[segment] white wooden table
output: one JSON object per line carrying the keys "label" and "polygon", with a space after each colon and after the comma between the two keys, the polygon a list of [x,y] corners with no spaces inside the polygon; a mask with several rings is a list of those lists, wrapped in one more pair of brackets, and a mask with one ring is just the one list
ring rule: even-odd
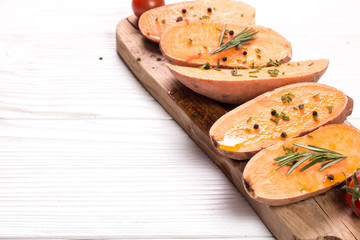
{"label": "white wooden table", "polygon": [[[115,27],[118,21],[132,14],[131,1],[117,0],[96,1],[72,0],[0,0],[0,238],[39,238],[86,239],[98,238],[145,239],[177,239],[181,238],[212,239],[232,238],[239,239],[273,239],[272,235],[234,187],[221,172],[191,140],[137,81],[118,56],[115,49]],[[330,58],[330,67],[320,82],[335,86],[354,98],[355,107],[350,120],[355,126],[360,127],[360,82],[358,61],[360,50],[360,2],[355,0],[336,1],[332,0],[322,1],[255,0],[247,2],[257,8],[257,24],[271,27],[281,33],[292,42],[295,61],[316,58]]]}

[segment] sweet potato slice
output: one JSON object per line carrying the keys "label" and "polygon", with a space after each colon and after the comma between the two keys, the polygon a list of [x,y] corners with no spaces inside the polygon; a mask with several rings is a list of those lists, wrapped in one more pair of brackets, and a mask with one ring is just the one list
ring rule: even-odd
{"label": "sweet potato slice", "polygon": [[[245,49],[243,48],[238,49],[234,47],[215,54],[211,54],[219,47],[220,37],[225,25],[224,22],[218,23],[211,20],[196,20],[194,21],[185,21],[172,25],[163,33],[160,43],[160,48],[165,58],[172,63],[179,65],[190,66],[200,66],[207,62],[213,67],[234,68],[244,68],[262,66],[266,66],[270,59],[274,61],[278,60],[284,63],[290,61],[292,54],[292,50],[290,42],[272,29],[256,25],[248,26],[242,24],[226,23],[227,38],[223,40],[224,44],[234,36],[246,28],[256,30],[257,34],[253,36],[254,40],[248,41],[249,45],[244,45]],[[230,31],[235,32],[231,37]]]}
{"label": "sweet potato slice", "polygon": [[[155,42],[160,42],[160,38],[163,32],[171,25],[178,21],[193,20],[197,20],[200,18],[210,19],[222,22],[235,22],[249,24],[255,24],[255,9],[248,5],[239,1],[221,0],[206,0],[204,1],[193,1],[171,4],[149,10],[142,15],[139,20],[139,28],[142,34],[147,38]],[[207,11],[211,7],[211,12]],[[185,13],[183,13],[183,9],[185,9]]]}
{"label": "sweet potato slice", "polygon": [[[345,180],[345,175],[348,179],[356,169],[360,167],[360,131],[353,127],[341,124],[334,124],[322,127],[310,134],[312,137],[306,136],[290,139],[270,147],[261,151],[252,158],[247,164],[243,173],[243,181],[250,196],[258,201],[273,205],[279,205],[292,203],[298,201],[320,194],[341,183]],[[305,145],[313,145],[340,153],[348,157],[321,171],[319,171],[321,163],[316,164],[304,171],[300,172],[301,168],[310,162],[308,160],[301,164],[287,176],[287,173],[291,166],[285,166],[277,170],[278,164],[273,164],[275,158],[285,154],[283,146],[287,148],[294,147],[293,143]],[[302,149],[301,152],[306,151]]]}
{"label": "sweet potato slice", "polygon": [[214,144],[221,153],[229,157],[240,160],[249,159],[262,149],[287,139],[303,135],[314,130],[323,125],[333,123],[342,123],[352,111],[353,105],[353,101],[342,92],[332,87],[317,83],[296,83],[279,88],[261,95],[251,100],[229,112],[216,121],[210,130],[210,136]]}
{"label": "sweet potato slice", "polygon": [[259,70],[255,69],[238,70],[222,69],[204,69],[167,64],[167,65],[174,76],[187,87],[198,93],[221,102],[234,104],[238,104],[246,102],[259,95],[266,92],[285,85],[301,82],[317,82],[327,69],[329,63],[327,59],[320,59],[318,60],[313,60],[294,62],[274,67],[266,67]]}

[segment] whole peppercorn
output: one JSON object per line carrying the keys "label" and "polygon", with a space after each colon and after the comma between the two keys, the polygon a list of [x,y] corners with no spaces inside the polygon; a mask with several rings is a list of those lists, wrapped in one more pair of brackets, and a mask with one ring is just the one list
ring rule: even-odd
{"label": "whole peppercorn", "polygon": [[300,110],[304,109],[304,104],[299,104],[299,106],[298,106]]}
{"label": "whole peppercorn", "polygon": [[210,69],[210,65],[207,65],[203,68],[207,70]]}
{"label": "whole peppercorn", "polygon": [[287,134],[286,132],[282,132],[281,135],[281,137],[286,138]]}
{"label": "whole peppercorn", "polygon": [[255,125],[254,123],[254,129],[258,129],[259,127],[260,126],[256,123]]}
{"label": "whole peppercorn", "polygon": [[313,116],[317,116],[318,115],[317,111],[313,111]]}
{"label": "whole peppercorn", "polygon": [[326,177],[331,181],[335,180],[334,179],[334,175],[332,174],[330,174]]}
{"label": "whole peppercorn", "polygon": [[209,13],[213,11],[211,10],[213,9],[209,8],[207,10]]}
{"label": "whole peppercorn", "polygon": [[227,57],[223,57],[222,59],[223,61],[227,61]]}
{"label": "whole peppercorn", "polygon": [[247,55],[247,51],[243,51],[243,55],[246,56]]}
{"label": "whole peppercorn", "polygon": [[277,110],[272,110],[271,113],[272,116],[275,116],[277,112],[275,111]]}
{"label": "whole peppercorn", "polygon": [[182,13],[185,14],[187,10],[186,9],[182,9]]}
{"label": "whole peppercorn", "polygon": [[229,35],[233,35],[234,33],[233,29],[232,31],[231,29],[229,32]]}

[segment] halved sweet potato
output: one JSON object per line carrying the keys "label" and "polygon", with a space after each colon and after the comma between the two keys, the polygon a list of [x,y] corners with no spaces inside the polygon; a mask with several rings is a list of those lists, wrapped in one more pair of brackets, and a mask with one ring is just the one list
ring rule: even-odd
{"label": "halved sweet potato", "polygon": [[214,144],[221,153],[229,157],[240,160],[249,159],[255,154],[262,149],[284,140],[303,135],[314,130],[323,125],[333,123],[342,123],[352,111],[353,105],[353,101],[342,92],[332,87],[317,83],[298,83],[285,86],[263,94],[251,100],[229,112],[216,121],[210,130],[210,136]]}
{"label": "halved sweet potato", "polygon": [[326,59],[321,59],[317,60],[313,60],[294,62],[274,67],[266,67],[259,70],[255,69],[237,70],[236,71],[228,69],[204,69],[167,64],[167,65],[174,76],[187,87],[198,93],[221,102],[235,104],[240,104],[250,100],[255,97],[263,93],[285,85],[301,82],[317,82],[327,69],[329,61]]}
{"label": "halved sweet potato", "polygon": [[[247,4],[238,1],[222,0],[207,0],[203,1],[190,1],[167,5],[149,10],[142,15],[139,20],[139,28],[142,34],[147,38],[155,42],[160,42],[160,38],[163,32],[171,25],[178,21],[193,20],[201,18],[210,19],[222,22],[229,22],[233,21],[238,23],[253,24],[255,23],[255,9]],[[185,13],[182,12],[185,8]],[[211,12],[207,10],[210,8]]]}
{"label": "halved sweet potato", "polygon": [[[306,136],[290,139],[282,142],[261,151],[252,158],[247,164],[243,173],[243,181],[250,196],[258,201],[273,205],[279,205],[292,203],[298,201],[320,194],[341,183],[345,180],[345,175],[348,179],[356,169],[360,167],[360,131],[355,128],[341,124],[335,124],[322,127],[311,133],[311,137]],[[285,166],[277,170],[278,164],[273,164],[276,158],[286,153],[283,147],[289,148],[293,146],[293,142],[304,145],[313,145],[340,153],[348,157],[319,172],[321,164],[317,163],[304,171],[300,172],[301,168],[308,164],[308,160],[298,166],[288,176],[287,173],[291,166]],[[297,152],[302,152],[305,150],[300,150]]]}
{"label": "halved sweet potato", "polygon": [[[165,58],[174,64],[188,66],[200,66],[207,62],[213,67],[234,68],[244,68],[262,66],[266,66],[270,59],[274,61],[278,60],[284,63],[290,61],[292,54],[292,50],[290,42],[272,29],[256,25],[248,26],[247,25],[230,23],[226,24],[227,34],[228,39],[222,39],[225,43],[238,33],[247,27],[259,32],[253,36],[254,40],[249,41],[249,45],[245,45],[244,47],[239,49],[235,47],[226,50],[215,54],[211,54],[219,47],[220,37],[225,25],[224,21],[220,23],[210,20],[195,20],[193,21],[185,21],[172,25],[163,33],[160,43],[160,48]],[[235,32],[231,37],[230,31]]]}

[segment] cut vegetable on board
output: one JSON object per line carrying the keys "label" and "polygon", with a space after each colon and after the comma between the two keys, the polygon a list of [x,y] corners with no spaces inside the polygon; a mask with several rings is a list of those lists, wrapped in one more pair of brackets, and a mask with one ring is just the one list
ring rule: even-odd
{"label": "cut vegetable on board", "polygon": [[209,20],[196,20],[192,21],[183,21],[172,25],[163,33],[160,43],[160,48],[164,56],[170,63],[180,65],[198,67],[209,62],[210,67],[227,68],[244,68],[266,66],[270,60],[285,63],[291,60],[292,54],[292,50],[290,42],[281,35],[272,29],[257,25],[246,25],[239,23],[220,23]]}
{"label": "cut vegetable on board", "polygon": [[156,8],[148,11],[141,15],[138,25],[141,32],[147,39],[156,42],[160,42],[160,39],[164,31],[170,26],[178,22],[184,21],[204,19],[211,19],[212,21],[225,22],[223,23],[233,22],[247,24],[255,24],[255,9],[249,5],[239,1],[223,0],[203,0],[201,1],[190,1],[171,4]]}
{"label": "cut vegetable on board", "polygon": [[334,123],[342,123],[352,111],[353,105],[353,100],[340,91],[332,87],[317,83],[298,83],[285,86],[263,94],[251,100],[227,113],[214,123],[210,130],[210,136],[213,143],[219,152],[231,158],[242,160],[249,159],[260,150],[287,139],[303,135],[315,130],[322,125]]}
{"label": "cut vegetable on board", "polygon": [[360,167],[360,133],[356,128],[341,124],[333,124],[322,127],[308,135],[297,138],[290,139],[276,144],[261,151],[249,160],[244,170],[243,177],[243,183],[249,195],[256,200],[271,205],[280,205],[293,203],[322,193],[343,182],[348,178],[352,176],[355,170]]}
{"label": "cut vegetable on board", "polygon": [[285,85],[302,82],[317,82],[327,69],[329,62],[327,59],[321,59],[317,60],[311,60],[294,62],[283,64],[271,60],[266,64],[270,67],[247,69],[227,69],[213,68],[209,66],[199,67],[201,68],[190,67],[168,64],[167,65],[172,73],[179,81],[192,90],[202,95],[221,102],[233,104],[240,104],[250,100],[263,93]]}

